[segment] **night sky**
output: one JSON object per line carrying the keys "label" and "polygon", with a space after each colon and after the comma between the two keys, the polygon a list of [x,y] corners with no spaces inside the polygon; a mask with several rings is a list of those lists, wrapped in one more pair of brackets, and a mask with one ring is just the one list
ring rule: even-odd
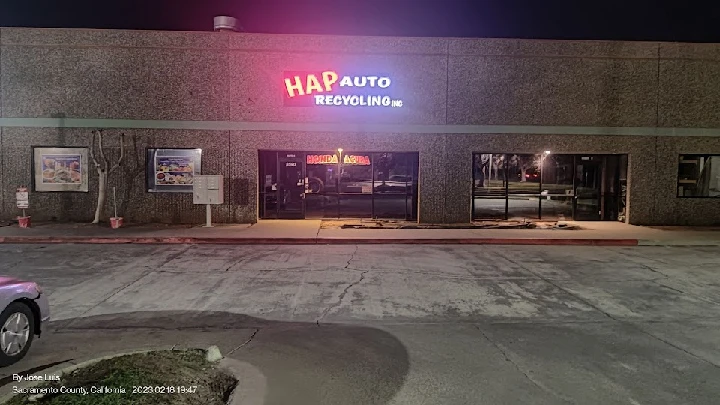
{"label": "night sky", "polygon": [[541,39],[599,39],[710,42],[720,42],[720,1],[707,0],[704,6],[681,0],[669,2],[655,1],[611,1],[495,0],[191,0],[94,0],[0,0],[0,26],[64,27],[205,31],[212,31],[212,18],[216,15],[230,15],[236,17],[246,32],[364,35],[536,38]]}

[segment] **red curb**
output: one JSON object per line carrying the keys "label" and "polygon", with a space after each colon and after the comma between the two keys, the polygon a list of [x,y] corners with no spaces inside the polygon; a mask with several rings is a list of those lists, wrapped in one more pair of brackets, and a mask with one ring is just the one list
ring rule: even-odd
{"label": "red curb", "polygon": [[317,244],[332,245],[385,244],[406,244],[437,245],[453,244],[466,245],[561,245],[584,246],[637,246],[640,242],[636,239],[569,239],[547,238],[480,238],[458,239],[368,239],[338,238],[268,238],[178,237],[115,237],[111,238],[95,237],[42,237],[24,236],[14,237],[0,237],[0,244],[212,244],[235,245],[306,245]]}

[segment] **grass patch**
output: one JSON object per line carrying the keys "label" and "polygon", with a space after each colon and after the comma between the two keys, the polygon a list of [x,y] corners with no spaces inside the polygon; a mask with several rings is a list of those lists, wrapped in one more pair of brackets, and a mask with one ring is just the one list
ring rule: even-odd
{"label": "grass patch", "polygon": [[206,405],[224,405],[237,382],[234,378],[205,360],[205,352],[201,350],[172,350],[128,355],[102,361],[62,376],[59,382],[42,383],[34,389],[46,389],[46,394],[34,401],[29,400],[36,392],[22,393],[12,398],[7,404],[12,405],[36,404],[41,405],[148,405],[152,404],[175,405],[201,404]]}

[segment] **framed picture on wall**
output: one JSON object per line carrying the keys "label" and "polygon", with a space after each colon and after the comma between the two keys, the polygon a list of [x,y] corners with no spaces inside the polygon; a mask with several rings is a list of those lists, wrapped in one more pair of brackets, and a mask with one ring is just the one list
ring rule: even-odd
{"label": "framed picture on wall", "polygon": [[34,191],[39,192],[88,192],[88,172],[89,168],[88,159],[88,148],[84,147],[33,147],[33,177]]}
{"label": "framed picture on wall", "polygon": [[193,184],[195,176],[201,174],[201,165],[202,149],[147,149],[147,168],[146,172],[148,192],[192,193],[193,189]]}

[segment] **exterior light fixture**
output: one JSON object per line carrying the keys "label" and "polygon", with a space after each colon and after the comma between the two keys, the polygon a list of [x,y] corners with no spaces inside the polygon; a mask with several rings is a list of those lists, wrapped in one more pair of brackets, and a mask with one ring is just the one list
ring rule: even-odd
{"label": "exterior light fixture", "polygon": [[545,153],[543,154],[547,155],[551,154],[551,151],[549,150],[547,150],[543,152]]}

